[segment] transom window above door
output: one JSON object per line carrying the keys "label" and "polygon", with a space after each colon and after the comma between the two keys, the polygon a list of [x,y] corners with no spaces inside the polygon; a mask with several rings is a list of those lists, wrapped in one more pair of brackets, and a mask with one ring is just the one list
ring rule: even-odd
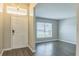
{"label": "transom window above door", "polygon": [[27,15],[27,9],[20,8],[9,6],[7,6],[7,8],[6,12],[10,14],[14,14],[21,15]]}
{"label": "transom window above door", "polygon": [[47,23],[41,22],[37,22],[37,38],[45,38],[52,37],[52,23]]}
{"label": "transom window above door", "polygon": [[0,3],[0,13],[4,12],[3,11],[3,5],[4,4]]}

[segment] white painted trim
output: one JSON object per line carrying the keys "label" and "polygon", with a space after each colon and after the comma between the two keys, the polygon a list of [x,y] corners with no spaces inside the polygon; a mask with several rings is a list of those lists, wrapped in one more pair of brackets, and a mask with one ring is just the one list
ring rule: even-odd
{"label": "white painted trim", "polygon": [[37,52],[29,46],[28,47],[33,53]]}
{"label": "white painted trim", "polygon": [[59,39],[59,41],[67,42],[68,43],[75,44],[77,43],[73,42],[62,40]]}
{"label": "white painted trim", "polygon": [[4,51],[3,49],[0,54],[0,56],[2,56]]}
{"label": "white painted trim", "polygon": [[41,41],[43,40],[37,41],[36,42],[36,43],[40,43],[47,42],[53,41],[57,41],[59,39],[50,39],[52,40],[47,40]]}
{"label": "white painted trim", "polygon": [[26,47],[21,47],[17,48],[11,48],[4,49],[2,50],[6,51],[14,49],[24,48]]}
{"label": "white painted trim", "polygon": [[[12,50],[14,48],[8,48],[6,49],[2,49],[5,51]],[[15,47],[14,49],[16,49]]]}

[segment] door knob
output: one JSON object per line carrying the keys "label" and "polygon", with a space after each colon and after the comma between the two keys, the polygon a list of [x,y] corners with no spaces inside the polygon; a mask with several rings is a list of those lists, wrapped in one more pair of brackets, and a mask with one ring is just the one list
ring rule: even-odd
{"label": "door knob", "polygon": [[14,28],[12,31],[13,35],[15,32]]}

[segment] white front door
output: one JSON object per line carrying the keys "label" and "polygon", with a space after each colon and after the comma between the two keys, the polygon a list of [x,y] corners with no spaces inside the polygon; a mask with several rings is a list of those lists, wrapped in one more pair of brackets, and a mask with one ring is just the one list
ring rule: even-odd
{"label": "white front door", "polygon": [[12,35],[11,44],[12,48],[19,48],[26,47],[28,43],[28,21],[27,17],[23,16],[11,16],[11,27]]}

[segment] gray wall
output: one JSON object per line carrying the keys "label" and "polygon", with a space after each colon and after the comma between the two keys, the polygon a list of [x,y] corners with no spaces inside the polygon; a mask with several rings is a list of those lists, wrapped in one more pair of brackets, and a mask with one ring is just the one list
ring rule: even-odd
{"label": "gray wall", "polygon": [[74,17],[72,18],[70,18],[59,21],[59,40],[71,43],[76,44],[76,26],[77,22],[76,24],[76,18]]}
{"label": "gray wall", "polygon": [[59,21],[50,19],[44,18],[36,17],[36,22],[47,22],[52,23],[53,27],[52,28],[53,31],[52,32],[53,36],[52,34],[52,38],[40,38],[40,39],[36,37],[36,42],[40,42],[51,41],[59,39],[58,38],[58,25]]}
{"label": "gray wall", "polygon": [[76,25],[77,25],[76,21],[76,17],[69,18],[62,20],[57,21],[59,20],[57,20],[44,18],[36,17],[36,22],[48,22],[53,24],[53,29],[52,27],[53,31],[52,30],[53,35],[52,38],[39,38],[41,39],[37,38],[36,37],[36,42],[40,42],[51,41],[58,40],[67,42],[71,43],[76,44]]}

